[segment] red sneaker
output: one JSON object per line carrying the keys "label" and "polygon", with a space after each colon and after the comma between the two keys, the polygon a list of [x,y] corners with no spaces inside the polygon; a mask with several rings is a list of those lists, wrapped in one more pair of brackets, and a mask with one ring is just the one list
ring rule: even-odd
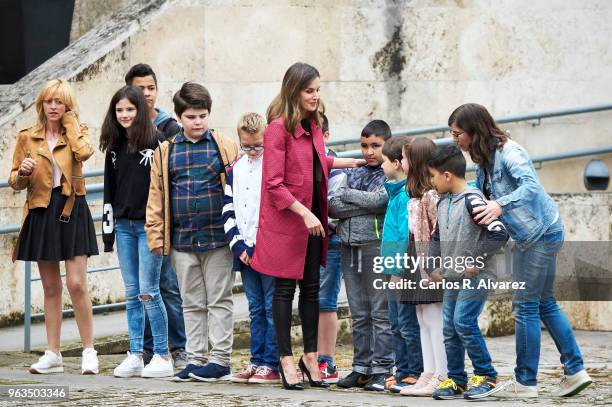
{"label": "red sneaker", "polygon": [[247,383],[251,377],[255,374],[258,368],[257,366],[250,364],[245,368],[245,369],[237,373],[233,374],[231,378],[231,382],[240,383]]}
{"label": "red sneaker", "polygon": [[339,380],[339,375],[335,367],[330,367],[327,362],[319,362],[318,366],[321,374],[321,379],[326,382],[332,384],[336,384]]}
{"label": "red sneaker", "polygon": [[275,371],[270,368],[266,366],[259,366],[256,371],[254,375],[248,380],[248,383],[258,383],[262,384],[271,383],[280,383],[280,376],[278,371]]}

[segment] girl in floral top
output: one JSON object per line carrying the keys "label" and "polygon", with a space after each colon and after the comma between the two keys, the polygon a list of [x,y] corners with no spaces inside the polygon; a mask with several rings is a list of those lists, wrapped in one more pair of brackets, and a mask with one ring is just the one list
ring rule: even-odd
{"label": "girl in floral top", "polygon": [[[403,151],[402,166],[407,175],[407,186],[410,198],[408,205],[410,241],[409,247],[413,247],[412,256],[426,256],[428,252],[428,247],[436,226],[436,210],[439,197],[430,182],[430,178],[427,168],[427,162],[436,147],[433,141],[426,138],[420,137],[405,145]],[[428,276],[423,269],[413,270],[413,279],[417,282],[416,289],[410,290],[408,302],[417,304],[417,316],[420,327],[423,362],[423,372],[415,384],[400,391],[401,395],[416,396],[430,396],[440,383],[446,379],[447,371],[447,363],[442,330],[443,315],[442,310],[442,290],[421,289],[419,284],[420,280],[427,280]]]}

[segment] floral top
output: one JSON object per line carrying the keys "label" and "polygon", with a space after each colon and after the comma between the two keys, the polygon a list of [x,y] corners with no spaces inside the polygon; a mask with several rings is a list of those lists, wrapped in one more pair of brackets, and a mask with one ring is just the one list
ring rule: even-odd
{"label": "floral top", "polygon": [[408,203],[409,223],[409,230],[414,236],[417,255],[423,254],[427,255],[427,249],[428,245],[424,242],[430,242],[436,227],[437,207],[439,196],[435,190],[432,189],[425,192],[421,198],[411,198]]}

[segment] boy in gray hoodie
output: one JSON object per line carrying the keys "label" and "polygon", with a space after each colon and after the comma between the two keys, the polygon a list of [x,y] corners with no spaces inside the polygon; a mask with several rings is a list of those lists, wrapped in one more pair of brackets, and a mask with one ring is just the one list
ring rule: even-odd
{"label": "boy in gray hoodie", "polygon": [[[444,282],[443,317],[443,333],[447,359],[448,377],[433,394],[433,398],[443,400],[462,398],[473,400],[488,396],[500,390],[497,386],[497,373],[493,366],[484,338],[478,326],[478,316],[482,311],[489,292],[488,281],[495,278],[494,263],[494,254],[508,239],[507,231],[501,221],[494,219],[487,225],[482,225],[473,219],[473,209],[485,204],[483,192],[468,185],[465,179],[466,161],[458,146],[448,145],[436,150],[427,164],[432,183],[440,195],[437,211],[437,223],[428,259],[439,258],[442,266],[430,273],[430,281]],[[475,370],[467,390],[468,378],[465,369],[465,354],[466,350]]]}
{"label": "boy in gray hoodie", "polygon": [[380,245],[384,219],[388,198],[384,185],[386,179],[382,169],[382,148],[386,140],[391,137],[391,131],[387,123],[381,120],[374,120],[367,124],[362,131],[360,140],[363,157],[367,161],[367,165],[347,172],[345,183],[329,201],[329,216],[340,220],[336,230],[341,240],[342,268],[352,321],[354,353],[352,372],[337,383],[340,388],[360,387],[372,391],[385,391],[385,379],[390,375],[394,364],[392,339],[389,321],[385,291],[375,289],[373,283],[375,276],[373,272],[374,258],[380,255]]}

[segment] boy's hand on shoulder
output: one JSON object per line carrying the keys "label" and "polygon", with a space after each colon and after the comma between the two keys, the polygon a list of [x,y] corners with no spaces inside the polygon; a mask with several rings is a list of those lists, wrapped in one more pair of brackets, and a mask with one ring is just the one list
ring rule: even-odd
{"label": "boy's hand on shoulder", "polygon": [[161,247],[160,247],[153,249],[151,252],[156,256],[163,256],[163,248]]}

